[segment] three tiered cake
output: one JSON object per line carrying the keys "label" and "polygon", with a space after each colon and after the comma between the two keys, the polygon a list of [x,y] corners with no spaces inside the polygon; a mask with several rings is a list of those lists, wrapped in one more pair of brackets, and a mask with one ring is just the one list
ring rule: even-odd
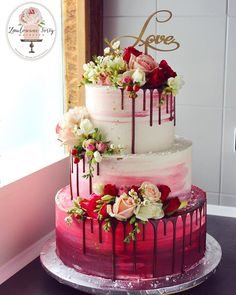
{"label": "three tiered cake", "polygon": [[125,280],[159,278],[165,276],[174,276],[185,272],[199,262],[204,255],[206,242],[206,193],[191,183],[191,141],[175,136],[176,112],[176,102],[175,97],[183,83],[181,79],[171,68],[165,60],[158,63],[149,55],[130,47],[122,51],[117,42],[104,50],[105,54],[84,66],[85,71],[83,81],[86,86],[86,108],[76,108],[69,111],[57,127],[58,139],[70,148],[71,153],[70,178],[70,185],[59,191],[56,197],[56,253],[65,265],[74,269],[80,273],[113,280]]}

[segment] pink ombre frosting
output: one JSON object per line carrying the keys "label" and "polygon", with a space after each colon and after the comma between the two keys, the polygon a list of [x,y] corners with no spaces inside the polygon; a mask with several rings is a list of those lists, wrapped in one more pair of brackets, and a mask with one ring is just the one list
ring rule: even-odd
{"label": "pink ombre frosting", "polygon": [[[115,144],[123,144],[126,148],[126,153],[131,153],[132,124],[132,100],[128,97],[128,93],[124,91],[123,107],[122,109],[121,90],[113,88],[114,87],[93,85],[91,86],[86,86],[86,106],[89,112],[94,125],[102,130],[108,140]],[[170,107],[170,101],[166,96],[163,103],[161,106],[161,122],[159,122],[159,112],[158,108],[159,104],[159,96],[157,91],[153,92],[152,125],[150,127],[150,91],[146,90],[146,98],[144,104],[143,90],[139,90],[137,93],[137,97],[135,100],[135,153],[156,152],[167,149],[171,146],[174,141],[174,120],[170,120],[170,109],[172,109],[172,116],[174,116],[174,101]]]}
{"label": "pink ombre frosting", "polygon": [[132,229],[128,223],[126,228],[122,222],[115,222],[109,233],[102,230],[103,223],[87,218],[80,222],[75,219],[71,225],[66,224],[64,220],[67,215],[66,211],[71,205],[69,186],[59,192],[56,197],[56,248],[57,254],[66,265],[86,274],[115,279],[125,279],[150,278],[163,276],[177,274],[182,272],[196,263],[203,257],[205,251],[206,229],[206,214],[205,193],[197,187],[192,187],[189,205],[179,216],[166,217],[158,221],[151,220],[144,226],[140,225],[141,232],[137,236],[137,240],[126,244],[123,242],[124,236]]}
{"label": "pink ombre frosting", "polygon": [[[191,188],[191,141],[177,137],[171,148],[159,153],[152,153],[129,155],[122,155],[106,156],[99,165],[99,175],[97,175],[97,171],[95,166],[94,176],[91,181],[92,183],[115,184],[119,187],[135,185],[140,186],[145,180],[158,185],[163,183],[171,188],[171,196],[176,196],[183,195],[189,192]],[[78,183],[77,187],[77,176],[75,164],[74,166],[72,176],[72,184],[73,196],[77,195],[78,192],[81,197],[88,197],[90,193],[90,189],[89,180],[83,177],[83,164],[81,160],[79,164]],[[86,172],[88,168],[86,164]],[[79,192],[76,191],[78,187]]]}

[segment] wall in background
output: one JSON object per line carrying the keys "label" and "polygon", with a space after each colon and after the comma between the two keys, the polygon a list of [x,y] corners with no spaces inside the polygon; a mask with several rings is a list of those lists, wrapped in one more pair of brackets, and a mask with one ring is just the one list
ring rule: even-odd
{"label": "wall in background", "polygon": [[[236,47],[236,2],[232,0],[191,0],[187,1],[181,0],[135,0],[131,1],[119,0],[104,0],[104,37],[111,39],[117,36],[128,34],[137,36],[147,17],[157,10],[166,9],[173,11],[173,17],[169,22],[161,24],[153,22],[149,24],[145,34],[159,34],[174,35],[182,46],[176,51],[163,53],[159,52],[150,52],[157,60],[166,59],[175,70],[184,77],[185,85],[177,99],[177,123],[176,134],[193,139],[193,183],[207,191],[209,203],[223,205],[236,206],[236,153],[234,149],[235,142],[236,114],[236,85],[235,81],[236,71],[236,61],[235,57]],[[127,40],[122,42],[122,47],[132,44]]]}

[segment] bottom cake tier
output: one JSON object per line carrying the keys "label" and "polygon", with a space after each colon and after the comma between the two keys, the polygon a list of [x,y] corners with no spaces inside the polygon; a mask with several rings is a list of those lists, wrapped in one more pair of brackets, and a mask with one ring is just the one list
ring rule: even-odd
{"label": "bottom cake tier", "polygon": [[57,192],[56,201],[56,252],[58,256],[64,264],[77,270],[82,273],[106,278],[117,279],[136,279],[155,278],[183,273],[197,263],[204,256],[206,240],[206,193],[197,187],[192,186],[192,190],[186,198],[188,199],[188,206],[184,209],[180,210],[177,214],[157,220],[151,219],[146,224],[142,224],[140,233],[137,235],[136,240],[129,243],[124,243],[124,238],[131,229],[131,225],[120,221],[115,220],[111,225],[111,229],[108,233],[103,230],[103,222],[95,219],[85,218],[80,222],[74,221],[70,226],[65,222],[66,210],[72,206],[69,186]]}

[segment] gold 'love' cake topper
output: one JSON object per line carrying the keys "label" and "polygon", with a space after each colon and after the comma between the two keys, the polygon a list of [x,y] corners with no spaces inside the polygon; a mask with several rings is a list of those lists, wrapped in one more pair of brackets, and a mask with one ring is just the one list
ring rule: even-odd
{"label": "gold 'love' cake topper", "polygon": [[[109,42],[108,39],[103,40],[112,48],[112,44],[117,41],[123,38],[130,38],[135,40],[132,46],[134,47],[138,45],[139,46],[144,46],[144,50],[146,54],[148,50],[148,48],[150,48],[157,51],[172,51],[176,50],[180,47],[180,43],[175,40],[174,36],[170,35],[156,35],[152,34],[144,38],[145,32],[152,18],[155,17],[156,22],[159,23],[164,23],[169,21],[172,17],[172,12],[168,10],[160,10],[155,12],[149,16],[144,24],[138,37],[130,35],[123,35],[115,38]],[[166,17],[162,18],[160,17],[163,13],[167,14]],[[168,46],[168,48],[162,48],[160,45]]]}

